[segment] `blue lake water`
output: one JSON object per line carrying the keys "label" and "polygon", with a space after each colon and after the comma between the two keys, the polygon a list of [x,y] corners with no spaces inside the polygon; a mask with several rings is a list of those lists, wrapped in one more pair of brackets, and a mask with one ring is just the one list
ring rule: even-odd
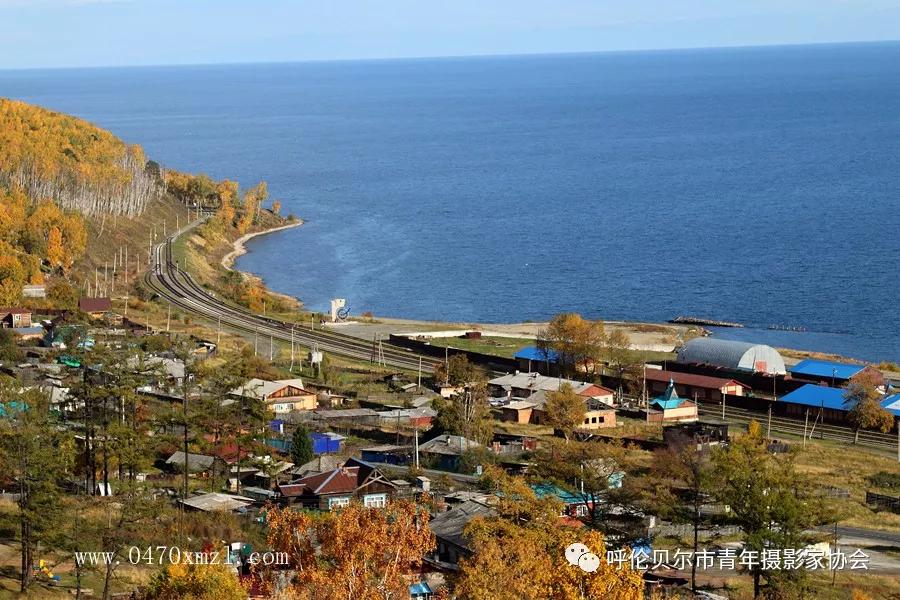
{"label": "blue lake water", "polygon": [[[718,331],[717,335],[841,353],[863,359],[900,359],[900,43],[550,56],[117,69],[0,71],[0,93],[85,117],[138,144],[164,165],[252,184],[263,178],[286,210],[307,219],[307,225],[253,241],[238,267],[260,274],[272,288],[299,296],[310,308],[325,309],[330,297],[345,296],[352,311],[413,318],[497,322],[545,319],[559,311],[576,311],[590,317],[660,321],[682,314],[748,323],[756,329]],[[804,333],[765,330],[770,325],[807,328]]]}

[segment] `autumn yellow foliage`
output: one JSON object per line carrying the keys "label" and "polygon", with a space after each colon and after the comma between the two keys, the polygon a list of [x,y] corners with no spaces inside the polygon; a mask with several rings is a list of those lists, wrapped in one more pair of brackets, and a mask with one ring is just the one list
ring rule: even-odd
{"label": "autumn yellow foliage", "polygon": [[294,576],[283,596],[296,600],[312,600],[338,598],[352,598],[356,600],[383,600],[408,597],[408,586],[415,570],[421,563],[424,556],[435,547],[435,539],[428,526],[428,513],[409,501],[396,501],[382,509],[370,508],[354,503],[338,511],[315,516],[289,509],[274,509],[266,515],[269,527],[268,542],[273,550],[287,553],[293,562]]}
{"label": "autumn yellow foliage", "polygon": [[50,199],[35,203],[29,201],[25,193],[19,189],[6,189],[0,186],[0,305],[13,305],[17,303],[23,285],[27,283],[41,283],[43,279],[42,265],[46,265],[51,271],[66,271],[84,253],[87,241],[85,223],[80,215],[64,211]]}
{"label": "autumn yellow foliage", "polygon": [[[606,545],[602,534],[596,531],[568,526],[559,521],[560,506],[557,500],[539,499],[522,479],[509,476],[496,469],[489,469],[485,480],[500,494],[495,517],[475,519],[465,530],[473,556],[462,560],[453,590],[457,597],[469,600],[580,600],[586,598],[601,598],[615,600],[641,600],[643,596],[643,583],[641,575],[627,564],[610,564],[606,559]],[[565,549],[572,543],[582,543],[600,559],[599,569],[590,573],[570,564],[565,558]]]}
{"label": "autumn yellow foliage", "polygon": [[249,594],[231,567],[224,564],[171,564],[152,579],[143,598],[147,600],[245,600]]}
{"label": "autumn yellow foliage", "polygon": [[148,202],[160,196],[162,188],[157,176],[146,169],[146,160],[140,147],[128,145],[109,132],[77,118],[18,101],[0,99],[0,183],[10,187],[20,187],[30,198],[53,198],[65,210],[76,210],[86,215],[115,214],[134,216],[142,213]]}

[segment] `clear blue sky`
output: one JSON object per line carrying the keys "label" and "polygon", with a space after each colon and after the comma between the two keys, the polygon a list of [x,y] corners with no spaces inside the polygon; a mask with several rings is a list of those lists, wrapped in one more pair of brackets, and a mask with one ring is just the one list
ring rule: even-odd
{"label": "clear blue sky", "polygon": [[209,63],[564,52],[887,40],[900,38],[900,0],[291,0],[0,0],[0,68]]}

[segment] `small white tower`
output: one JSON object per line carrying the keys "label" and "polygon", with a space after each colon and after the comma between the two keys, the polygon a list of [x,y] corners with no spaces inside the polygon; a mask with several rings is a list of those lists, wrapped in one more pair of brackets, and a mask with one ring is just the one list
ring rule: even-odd
{"label": "small white tower", "polygon": [[331,322],[335,323],[345,318],[345,315],[342,316],[342,310],[346,305],[346,299],[342,298],[335,298],[330,301],[331,312]]}

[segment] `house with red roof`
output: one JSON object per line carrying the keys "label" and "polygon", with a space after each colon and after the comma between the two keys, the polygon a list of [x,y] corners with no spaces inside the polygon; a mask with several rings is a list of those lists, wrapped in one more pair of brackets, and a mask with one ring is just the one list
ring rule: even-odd
{"label": "house with red roof", "polygon": [[78,307],[80,311],[86,313],[93,318],[100,318],[112,309],[111,299],[108,297],[83,297],[79,299]]}
{"label": "house with red roof", "polygon": [[338,468],[328,471],[307,476],[290,483],[278,486],[280,500],[283,505],[324,510],[331,510],[347,506],[352,502],[361,502],[364,506],[376,508],[384,507],[391,498],[396,494],[397,488],[374,466],[358,459],[351,458]]}
{"label": "house with red roof", "polygon": [[709,376],[675,371],[647,368],[644,375],[648,395],[652,397],[664,394],[669,386],[670,382],[674,384],[675,390],[680,397],[700,401],[720,403],[723,395],[742,396],[751,389],[748,386],[734,379]]}

